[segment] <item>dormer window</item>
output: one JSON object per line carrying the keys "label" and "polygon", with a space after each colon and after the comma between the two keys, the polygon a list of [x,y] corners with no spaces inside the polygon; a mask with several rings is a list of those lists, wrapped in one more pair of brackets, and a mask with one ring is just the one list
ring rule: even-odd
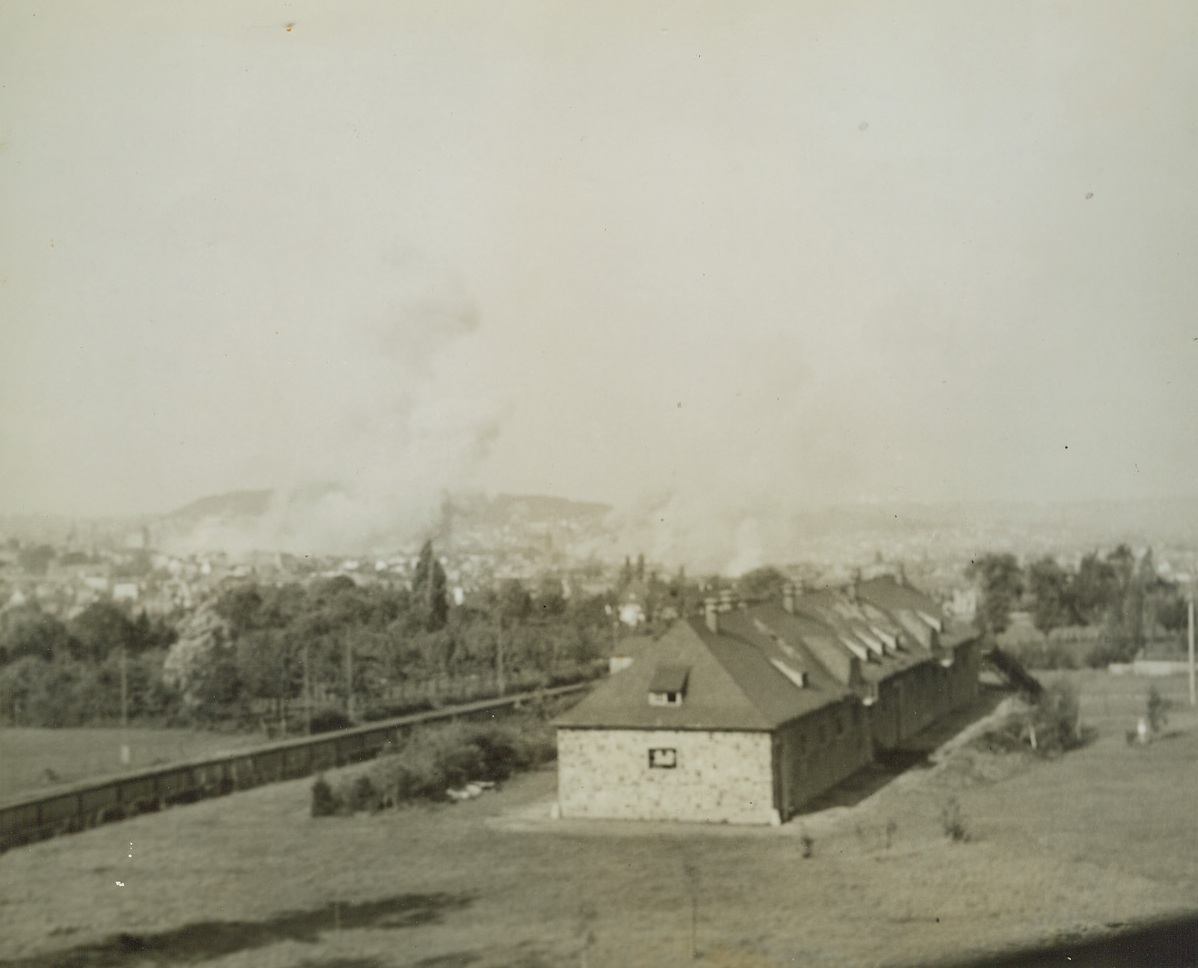
{"label": "dormer window", "polygon": [[771,659],[771,664],[797,687],[804,688],[807,684],[807,677],[805,671],[797,669],[778,659]]}
{"label": "dormer window", "polygon": [[682,692],[661,692],[651,691],[649,694],[649,704],[653,706],[677,706],[682,704]]}
{"label": "dormer window", "polygon": [[681,705],[685,694],[690,666],[660,663],[655,668],[649,685],[648,698],[649,705],[663,707]]}

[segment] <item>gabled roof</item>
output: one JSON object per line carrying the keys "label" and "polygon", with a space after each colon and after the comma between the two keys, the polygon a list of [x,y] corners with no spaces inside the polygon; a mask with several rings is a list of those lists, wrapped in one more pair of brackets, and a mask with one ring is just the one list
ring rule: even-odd
{"label": "gabled roof", "polygon": [[[746,613],[734,611],[719,614],[720,633],[713,634],[702,619],[677,620],[666,634],[639,654],[630,667],[600,683],[584,700],[555,720],[559,726],[589,728],[752,730],[767,731],[850,695],[806,651],[792,645],[793,654],[787,652],[768,631],[757,627]],[[647,700],[662,666],[686,667],[685,697],[679,706],[654,706]],[[773,664],[773,659],[785,663],[790,672],[806,674],[808,685],[797,686],[794,678]]]}

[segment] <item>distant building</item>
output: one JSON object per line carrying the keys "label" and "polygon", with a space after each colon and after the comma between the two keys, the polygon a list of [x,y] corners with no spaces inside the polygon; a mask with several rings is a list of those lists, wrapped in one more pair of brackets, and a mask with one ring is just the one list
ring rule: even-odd
{"label": "distant building", "polygon": [[118,582],[113,584],[112,593],[112,598],[114,602],[134,602],[138,600],[140,596],[140,589],[138,583],[134,582]]}
{"label": "distant building", "polygon": [[633,580],[621,594],[618,601],[618,618],[621,623],[631,628],[636,628],[645,622],[648,616],[648,591],[645,582],[641,580]]}

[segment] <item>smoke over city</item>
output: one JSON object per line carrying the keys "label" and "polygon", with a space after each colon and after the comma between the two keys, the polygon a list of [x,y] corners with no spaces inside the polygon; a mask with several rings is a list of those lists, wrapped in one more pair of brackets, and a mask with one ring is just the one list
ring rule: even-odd
{"label": "smoke over city", "polygon": [[252,518],[202,520],[179,541],[184,547],[233,550],[278,550],[299,553],[356,553],[383,550],[424,538],[437,527],[446,496],[475,484],[475,474],[498,428],[500,409],[489,383],[486,342],[474,304],[452,277],[425,263],[393,264],[387,303],[331,329],[318,354],[292,354],[282,340],[279,353],[264,361],[264,376],[287,394],[286,446],[270,441],[256,461],[258,475],[274,484],[267,512]]}

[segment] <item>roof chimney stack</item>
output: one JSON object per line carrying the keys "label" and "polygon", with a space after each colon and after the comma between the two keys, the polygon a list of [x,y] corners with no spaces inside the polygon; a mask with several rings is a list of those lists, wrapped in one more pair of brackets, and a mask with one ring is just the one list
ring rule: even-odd
{"label": "roof chimney stack", "polygon": [[851,580],[846,590],[849,599],[854,603],[859,602],[859,586],[862,580],[862,570],[858,568],[853,570]]}
{"label": "roof chimney stack", "polygon": [[789,614],[794,614],[795,609],[796,588],[794,582],[786,582],[783,587],[783,607]]}
{"label": "roof chimney stack", "polygon": [[719,599],[719,612],[727,612],[731,611],[735,608],[736,600],[735,592],[731,589],[727,588],[721,591]]}
{"label": "roof chimney stack", "polygon": [[704,602],[704,610],[706,625],[712,634],[719,634],[718,604],[716,599],[712,597],[707,597]]}

